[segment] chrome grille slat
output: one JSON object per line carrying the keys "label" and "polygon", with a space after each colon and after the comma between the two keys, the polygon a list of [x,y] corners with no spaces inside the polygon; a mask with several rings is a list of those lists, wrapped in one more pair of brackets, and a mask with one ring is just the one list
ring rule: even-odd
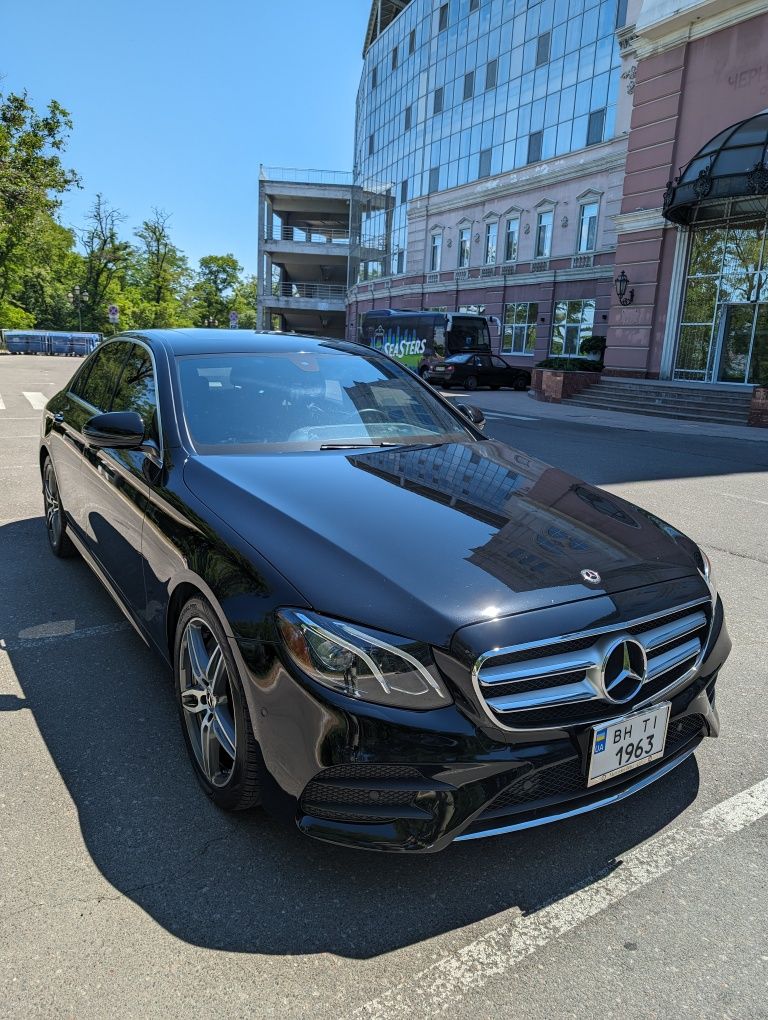
{"label": "chrome grille slat", "polygon": [[701,649],[701,642],[697,639],[692,639],[684,644],[652,658],[648,662],[647,683],[657,678],[688,659],[699,656]]}
{"label": "chrome grille slat", "polygon": [[698,612],[682,619],[645,632],[639,636],[648,653],[672,641],[685,636],[706,625],[707,619],[703,612]]}
{"label": "chrome grille slat", "polygon": [[[703,653],[713,617],[713,605],[709,599],[703,599],[626,623],[519,645],[493,649],[478,657],[471,676],[483,709],[499,724],[507,729],[569,726],[575,721],[596,721],[623,713],[679,687],[693,676]],[[642,644],[647,656],[647,672],[644,684],[634,696],[620,703],[606,699],[600,679],[604,656],[609,653],[614,640],[628,638]],[[565,713],[562,724],[558,722],[558,707]],[[536,718],[532,724],[525,720],[530,712]]]}
{"label": "chrome grille slat", "polygon": [[555,687],[540,691],[510,695],[487,699],[487,704],[496,712],[522,711],[544,707],[550,704],[569,704],[596,698],[596,694],[593,688],[584,680],[583,682]]}
{"label": "chrome grille slat", "polygon": [[599,661],[588,650],[575,653],[563,653],[507,665],[481,667],[478,674],[479,681],[483,686],[531,679],[588,669],[599,665]]}

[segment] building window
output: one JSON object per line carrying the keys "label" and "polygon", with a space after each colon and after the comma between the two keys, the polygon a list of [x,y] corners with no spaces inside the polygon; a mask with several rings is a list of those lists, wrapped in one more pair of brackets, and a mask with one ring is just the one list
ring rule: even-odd
{"label": "building window", "polygon": [[371,71],[371,85],[372,89],[376,89],[378,82],[378,70],[377,66],[374,66]]}
{"label": "building window", "polygon": [[438,18],[438,32],[444,31],[448,26],[448,21],[449,7],[448,3],[445,3],[440,6]]}
{"label": "building window", "polygon": [[467,227],[459,229],[458,262],[459,268],[466,268],[470,266],[471,246],[471,229]]}
{"label": "building window", "polygon": [[398,48],[397,46],[392,49],[391,59],[392,63],[391,65],[393,70],[397,69],[398,65]]}
{"label": "building window", "polygon": [[552,210],[540,212],[537,219],[535,258],[549,258],[551,251],[551,245],[553,221],[554,214]]}
{"label": "building window", "polygon": [[591,112],[589,116],[587,136],[587,146],[597,144],[603,141],[604,126],[605,120],[605,108]]}
{"label": "building window", "polygon": [[486,225],[485,248],[485,256],[484,260],[486,265],[495,265],[497,260],[498,222],[490,222]]}
{"label": "building window", "polygon": [[439,272],[441,267],[442,237],[442,233],[434,233],[431,239],[430,262],[430,272]]}
{"label": "building window", "polygon": [[375,138],[374,134],[370,134],[368,140],[368,155],[373,155],[375,150]]}
{"label": "building window", "polygon": [[578,252],[589,252],[594,251],[596,247],[597,234],[598,202],[583,203],[580,208],[579,223]]}
{"label": "building window", "polygon": [[480,0],[469,0],[469,13],[478,10],[480,5]]}
{"label": "building window", "polygon": [[486,91],[496,87],[498,78],[498,59],[493,59],[486,64],[486,72],[485,89]]}
{"label": "building window", "polygon": [[443,87],[439,87],[434,91],[433,100],[433,114],[437,114],[443,111],[444,91]]}
{"label": "building window", "polygon": [[518,217],[507,219],[506,226],[505,251],[505,262],[514,262],[518,259],[519,232],[520,222]]}
{"label": "building window", "polygon": [[397,258],[396,273],[401,276],[404,272],[404,259],[405,253],[402,249],[398,249],[397,254]]}
{"label": "building window", "polygon": [[465,101],[473,97],[474,91],[474,85],[475,75],[474,71],[467,72],[464,77],[463,100]]}
{"label": "building window", "polygon": [[405,204],[408,199],[408,180],[404,179],[401,183],[400,196],[400,200],[401,204]]}
{"label": "building window", "polygon": [[592,337],[595,311],[595,299],[560,301],[555,304],[554,321],[550,354],[560,356],[579,356],[581,352],[581,345],[587,339]]}
{"label": "building window", "polygon": [[536,57],[536,66],[539,67],[549,62],[550,54],[551,33],[548,31],[538,35]]}
{"label": "building window", "polygon": [[405,108],[404,115],[404,130],[407,131],[411,129],[412,125],[412,105],[410,105]]}
{"label": "building window", "polygon": [[416,48],[416,29],[411,30],[409,37],[409,55],[411,55],[415,52]]}
{"label": "building window", "polygon": [[621,28],[626,25],[627,11],[627,7],[628,5],[627,0],[618,0],[616,22],[616,28]]}
{"label": "building window", "polygon": [[491,165],[492,149],[488,148],[480,151],[479,158],[478,179],[486,178],[490,176],[491,172]]}
{"label": "building window", "polygon": [[538,318],[538,303],[532,302],[518,302],[504,305],[503,332],[501,351],[508,354],[533,355],[536,342],[536,326]]}
{"label": "building window", "polygon": [[429,193],[437,192],[439,189],[439,181],[440,167],[432,167],[429,172]]}
{"label": "building window", "polygon": [[533,163],[541,160],[543,135],[543,131],[536,131],[529,134],[528,151],[528,156],[527,163]]}

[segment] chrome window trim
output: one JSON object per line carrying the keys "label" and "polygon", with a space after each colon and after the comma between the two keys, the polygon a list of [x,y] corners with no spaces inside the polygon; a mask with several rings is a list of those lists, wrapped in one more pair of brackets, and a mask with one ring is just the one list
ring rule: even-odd
{"label": "chrome window trim", "polygon": [[[570,633],[556,637],[494,649],[481,654],[474,662],[471,673],[472,685],[479,705],[490,721],[501,730],[512,733],[526,733],[539,730],[560,730],[591,725],[602,720],[605,708],[615,707],[618,711],[622,706],[595,700],[596,717],[565,724],[553,723],[509,726],[492,710],[480,685],[479,674],[484,663],[490,659],[517,652],[547,647],[574,640],[595,637],[609,633],[621,634],[631,628],[680,612],[706,605],[711,606],[712,613],[708,629],[695,662],[686,673],[663,689],[631,705],[634,711],[670,696],[688,684],[699,670],[711,638],[715,617],[716,598],[713,592],[710,597],[701,598],[629,621],[617,623],[613,625]],[[553,714],[557,707],[544,704],[530,705],[529,709],[552,707]],[[577,698],[574,691],[572,702],[588,703],[590,699]],[[654,678],[649,675],[645,682]]]}

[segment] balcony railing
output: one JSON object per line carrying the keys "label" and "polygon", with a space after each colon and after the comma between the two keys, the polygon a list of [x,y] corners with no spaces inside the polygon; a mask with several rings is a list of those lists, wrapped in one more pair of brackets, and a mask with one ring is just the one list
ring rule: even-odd
{"label": "balcony railing", "polygon": [[353,182],[353,176],[352,172],[312,169],[275,167],[269,167],[262,165],[260,169],[260,179],[288,183],[309,184],[331,184],[352,186]]}
{"label": "balcony railing", "polygon": [[592,267],[594,263],[594,255],[591,253],[587,254],[581,254],[573,256],[571,260],[572,269],[587,268]]}
{"label": "balcony railing", "polygon": [[350,241],[349,231],[342,228],[333,228],[318,230],[305,229],[289,225],[275,225],[267,231],[266,241],[286,241],[301,244],[331,244],[348,245]]}
{"label": "balcony railing", "polygon": [[281,297],[320,300],[344,300],[346,293],[345,285],[311,282],[300,282],[290,281],[273,285],[273,297]]}

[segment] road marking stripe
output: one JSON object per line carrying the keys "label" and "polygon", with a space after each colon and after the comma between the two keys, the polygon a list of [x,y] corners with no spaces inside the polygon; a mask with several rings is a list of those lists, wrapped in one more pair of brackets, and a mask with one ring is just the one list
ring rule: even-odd
{"label": "road marking stripe", "polygon": [[503,925],[355,1010],[352,1016],[391,1020],[452,1014],[458,997],[482,987],[492,978],[508,971],[520,961],[651,882],[665,875],[698,852],[710,848],[768,815],[768,783],[766,779],[710,809],[687,826],[662,833],[625,854],[616,868],[587,887],[582,887],[528,915]]}
{"label": "road marking stripe", "polygon": [[53,634],[39,637],[12,639],[6,641],[0,637],[0,649],[10,652],[33,648],[53,643],[88,638],[103,636],[132,629],[128,621],[119,621],[112,623],[88,627],[62,634]]}
{"label": "road marking stripe", "polygon": [[483,411],[483,413],[487,419],[510,419],[532,421],[541,420],[531,416],[526,416],[503,412],[495,412]]}
{"label": "road marking stripe", "polygon": [[0,395],[0,410],[5,410],[6,408],[2,398],[2,395]]}
{"label": "road marking stripe", "polygon": [[731,493],[724,492],[720,495],[731,498],[768,506],[768,501]]}
{"label": "road marking stripe", "polygon": [[31,392],[23,391],[23,395],[35,410],[43,410],[48,400],[48,399],[42,392]]}

